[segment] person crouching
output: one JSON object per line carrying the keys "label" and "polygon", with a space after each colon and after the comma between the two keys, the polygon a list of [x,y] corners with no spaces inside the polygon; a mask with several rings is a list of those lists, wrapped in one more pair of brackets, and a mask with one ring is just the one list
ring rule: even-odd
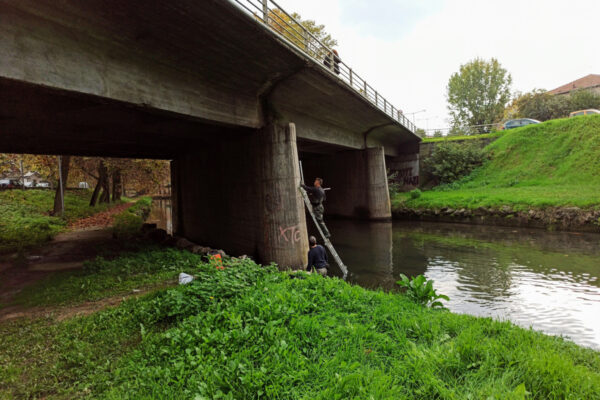
{"label": "person crouching", "polygon": [[327,276],[329,266],[328,261],[327,253],[325,249],[322,245],[317,244],[317,239],[313,236],[309,236],[309,244],[310,248],[308,254],[308,264],[306,270],[311,271],[314,267],[318,273],[323,276]]}

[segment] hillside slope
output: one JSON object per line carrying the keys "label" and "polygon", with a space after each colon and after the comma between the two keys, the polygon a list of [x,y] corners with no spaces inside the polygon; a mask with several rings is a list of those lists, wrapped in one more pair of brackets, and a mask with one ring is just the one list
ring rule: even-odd
{"label": "hillside slope", "polygon": [[484,207],[496,207],[509,206],[514,210],[524,210],[532,208],[543,208],[551,206],[575,206],[585,208],[595,208],[600,206],[600,116],[586,116],[575,118],[554,120],[509,131],[485,148],[491,159],[461,181],[426,192],[416,199],[407,194],[402,194],[393,199],[394,207],[398,209],[403,207],[429,209],[443,208],[447,207],[472,209]]}

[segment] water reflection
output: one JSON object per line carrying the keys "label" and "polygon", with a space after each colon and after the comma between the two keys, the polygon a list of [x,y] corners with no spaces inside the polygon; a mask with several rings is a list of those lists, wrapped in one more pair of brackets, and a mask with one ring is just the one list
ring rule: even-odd
{"label": "water reflection", "polygon": [[424,274],[435,281],[439,292],[449,295],[451,299],[448,305],[451,311],[510,320],[524,327],[530,327],[547,333],[567,336],[580,344],[600,349],[600,251],[597,246],[599,236],[592,234],[553,233],[537,230],[446,224],[420,223],[364,223],[352,221],[330,221],[335,246],[349,269],[351,281],[365,287],[394,288],[400,273],[411,275]]}
{"label": "water reflection", "polygon": [[147,220],[148,223],[156,223],[158,228],[165,229],[170,235],[172,232],[172,219],[171,204],[171,200],[167,198],[154,198],[152,204],[151,212]]}

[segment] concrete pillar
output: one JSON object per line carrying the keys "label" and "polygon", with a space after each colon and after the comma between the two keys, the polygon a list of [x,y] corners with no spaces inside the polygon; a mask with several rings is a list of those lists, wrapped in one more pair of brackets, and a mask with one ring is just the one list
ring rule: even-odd
{"label": "concrete pillar", "polygon": [[327,199],[325,205],[326,215],[375,220],[386,220],[391,218],[391,208],[387,181],[385,157],[383,146],[361,150],[355,150],[345,151],[331,155],[320,156],[303,160],[305,180],[311,183],[316,176],[324,179],[324,186],[332,189],[327,192]]}
{"label": "concrete pillar", "polygon": [[299,174],[295,126],[291,124],[284,126],[273,124],[249,134],[222,135],[227,138],[216,138],[212,144],[180,157],[172,164],[179,193],[179,216],[178,233],[199,244],[222,249],[233,255],[247,254],[255,257],[261,263],[275,262],[282,268],[299,268],[305,266],[308,243],[304,208],[298,188]]}
{"label": "concrete pillar", "polygon": [[260,226],[262,235],[259,239],[258,255],[261,260],[277,262],[280,266],[304,267],[307,263],[308,239],[304,205],[299,189],[300,178],[295,125],[290,124],[284,127],[275,125],[271,125],[259,131],[259,148],[257,153],[261,188],[261,202],[262,220]]}

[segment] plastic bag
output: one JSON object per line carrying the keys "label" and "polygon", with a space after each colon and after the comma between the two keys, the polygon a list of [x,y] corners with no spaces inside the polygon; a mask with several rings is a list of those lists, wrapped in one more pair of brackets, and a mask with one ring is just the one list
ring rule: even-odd
{"label": "plastic bag", "polygon": [[184,285],[189,283],[193,281],[194,277],[191,275],[184,273],[180,273],[179,276],[179,285]]}

